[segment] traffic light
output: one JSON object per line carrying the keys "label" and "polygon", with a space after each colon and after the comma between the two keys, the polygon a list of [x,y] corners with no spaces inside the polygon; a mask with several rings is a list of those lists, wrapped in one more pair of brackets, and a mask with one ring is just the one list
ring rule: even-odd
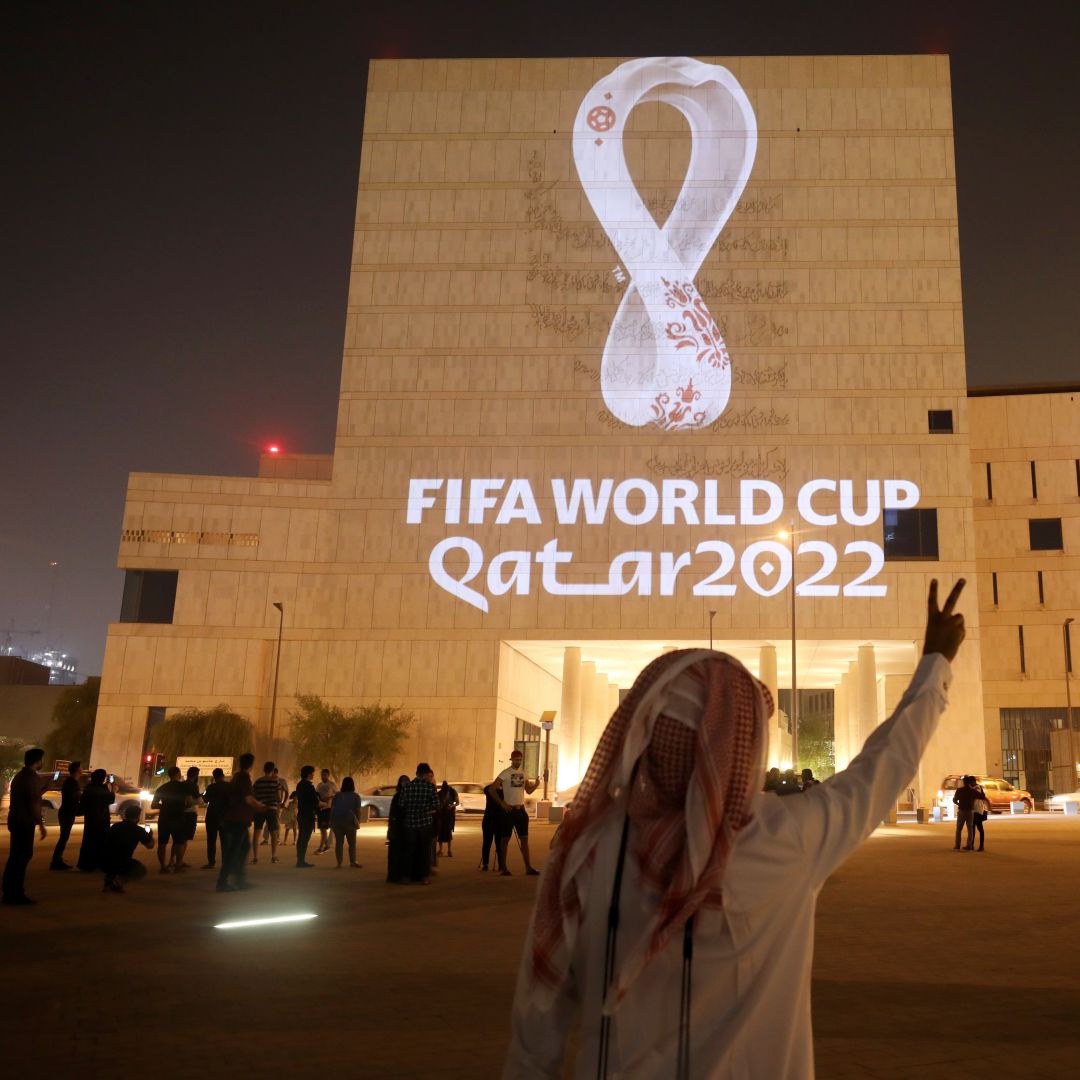
{"label": "traffic light", "polygon": [[156,755],[155,775],[164,775],[165,771],[165,760],[164,755],[160,753]]}
{"label": "traffic light", "polygon": [[144,758],[144,764],[151,765],[154,761],[154,754],[146,754]]}

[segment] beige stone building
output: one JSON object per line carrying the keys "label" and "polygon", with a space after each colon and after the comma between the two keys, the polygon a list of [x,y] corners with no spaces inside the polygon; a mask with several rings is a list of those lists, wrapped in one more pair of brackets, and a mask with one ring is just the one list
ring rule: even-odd
{"label": "beige stone building", "polygon": [[[1067,704],[1072,697],[1074,726],[1080,722],[1080,685],[1070,678],[1070,694],[1066,689],[1067,670],[1075,674],[1071,645],[1077,640],[1066,620],[1080,616],[1080,393],[1080,385],[1054,388],[1016,387],[973,391],[970,403],[972,467],[980,609],[984,709],[989,772],[1038,793],[1053,787],[1060,793],[1080,789],[1080,739],[1076,735],[1070,763],[1062,746],[1051,763],[1052,731],[1070,727]],[[1051,764],[1059,770],[1056,780],[1050,775]]]}
{"label": "beige stone building", "polygon": [[[93,758],[134,776],[155,724],[173,708],[227,702],[268,732],[280,603],[284,611],[276,732],[285,738],[291,697],[312,692],[339,703],[398,702],[417,714],[401,771],[423,757],[449,779],[486,780],[518,741],[536,762],[539,714],[553,708],[559,785],[576,781],[619,694],[646,662],[666,649],[709,641],[737,655],[790,705],[793,580],[798,688],[832,702],[839,765],[846,763],[898,697],[915,665],[929,579],[965,576],[969,643],[957,663],[951,703],[917,781],[925,799],[949,771],[979,771],[1000,761],[996,710],[1015,699],[1016,671],[985,681],[985,657],[1015,666],[1015,634],[987,598],[986,570],[1000,557],[999,585],[1017,605],[1039,563],[1054,605],[1026,631],[1040,642],[1028,660],[1053,705],[1051,635],[1067,590],[1065,555],[997,549],[996,514],[1020,531],[1024,507],[987,503],[977,462],[992,460],[1005,486],[1026,467],[1035,398],[967,398],[948,59],[940,56],[665,59],[631,67],[618,59],[374,61],[370,71],[334,455],[264,457],[258,478],[132,474],[119,553],[128,578],[122,621],[110,625]],[[1039,404],[1058,425],[1044,476],[1075,552],[1076,491],[1066,492],[1068,446],[1078,442],[1069,394]],[[782,763],[791,746],[781,718],[771,730],[772,760]]]}

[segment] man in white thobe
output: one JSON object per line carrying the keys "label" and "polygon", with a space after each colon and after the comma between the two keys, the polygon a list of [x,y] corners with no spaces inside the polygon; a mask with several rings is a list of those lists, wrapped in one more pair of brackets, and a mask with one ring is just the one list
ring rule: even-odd
{"label": "man in white thobe", "polygon": [[[613,715],[609,760],[602,761],[602,739],[559,843],[547,862],[517,984],[510,1046],[503,1076],[509,1080],[561,1076],[567,1036],[581,1021],[575,1077],[596,1077],[601,1054],[607,1060],[599,1075],[667,1080],[676,1077],[803,1079],[814,1075],[810,995],[815,903],[824,881],[880,823],[909,783],[943,712],[954,658],[964,637],[963,616],[952,613],[964,583],[960,580],[940,611],[932,583],[923,658],[893,715],[876,729],[848,768],[798,797],[783,799],[759,790],[764,769],[764,723],[772,709],[766,690],[733,660],[702,649],[668,655],[641,674],[653,682],[633,703],[633,716]],[[680,816],[685,835],[669,866],[670,889],[658,884],[649,849],[634,843],[651,818],[634,818],[633,803],[657,732],[672,719],[698,729],[695,762]],[[701,748],[718,746],[704,741],[715,686],[679,677],[690,671],[720,671],[716,658],[727,661],[724,673],[746,718],[735,724],[719,718],[731,746],[751,732],[757,780],[741,814],[737,786],[724,776],[719,786],[703,784]],[[608,973],[609,910],[625,822],[627,834],[614,962]],[[684,941],[692,939],[692,968],[687,992]],[[570,832],[569,824],[581,812],[595,821]],[[723,793],[715,806],[701,790]],[[706,818],[720,825],[702,837]],[[701,884],[715,870],[711,892]]]}

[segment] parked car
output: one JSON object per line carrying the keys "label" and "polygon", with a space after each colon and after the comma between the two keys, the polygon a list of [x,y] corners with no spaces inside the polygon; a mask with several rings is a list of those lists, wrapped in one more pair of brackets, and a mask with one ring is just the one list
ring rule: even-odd
{"label": "parked car", "polygon": [[361,795],[361,807],[370,806],[370,818],[388,817],[391,802],[397,790],[396,784],[378,786]]}
{"label": "parked car", "polygon": [[1067,792],[1069,793],[1055,794],[1048,798],[1047,804],[1050,809],[1058,811],[1064,811],[1066,802],[1075,803],[1080,803],[1080,791]]}
{"label": "parked car", "polygon": [[[133,803],[139,806],[145,818],[157,817],[157,809],[151,809],[153,794],[150,790],[141,789],[126,780],[117,777],[115,799],[109,810],[114,815],[120,816],[127,805]],[[42,794],[42,805],[48,821],[52,823],[61,803],[61,789],[67,777],[66,771],[57,775],[49,773]],[[91,770],[84,770],[80,779],[80,788],[84,789],[89,783]]]}
{"label": "parked car", "polygon": [[467,782],[450,780],[450,786],[457,790],[459,802],[458,812],[469,813],[483,813],[486,806],[486,797],[484,793],[484,785],[476,782]]}
{"label": "parked car", "polygon": [[[1023,802],[1024,814],[1033,812],[1035,803],[1034,798],[1029,791],[1016,788],[1003,779],[984,776],[976,776],[976,781],[983,789],[991,806],[991,812],[996,813],[1009,812],[1012,804],[1016,802]],[[951,805],[956,789],[963,784],[963,774],[954,774],[944,778],[937,794],[937,801],[943,808]]]}

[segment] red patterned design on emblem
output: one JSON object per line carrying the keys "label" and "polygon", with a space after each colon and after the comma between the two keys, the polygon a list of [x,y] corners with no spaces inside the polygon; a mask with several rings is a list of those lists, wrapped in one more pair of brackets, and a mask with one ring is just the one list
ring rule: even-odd
{"label": "red patterned design on emblem", "polygon": [[651,406],[654,425],[664,431],[690,430],[699,427],[703,424],[706,414],[704,410],[695,411],[693,406],[701,397],[701,392],[694,388],[692,378],[685,387],[678,387],[672,401],[672,395],[666,392],[658,393]]}
{"label": "red patterned design on emblem", "polygon": [[679,309],[683,321],[673,320],[665,325],[666,336],[675,343],[676,349],[692,349],[698,362],[706,362],[713,367],[728,368],[729,357],[718,328],[708,309],[691,282],[672,282],[661,276],[667,306],[672,309]]}
{"label": "red patterned design on emblem", "polygon": [[586,120],[592,130],[599,132],[609,131],[614,125],[616,121],[616,114],[609,106],[597,106],[589,110]]}

